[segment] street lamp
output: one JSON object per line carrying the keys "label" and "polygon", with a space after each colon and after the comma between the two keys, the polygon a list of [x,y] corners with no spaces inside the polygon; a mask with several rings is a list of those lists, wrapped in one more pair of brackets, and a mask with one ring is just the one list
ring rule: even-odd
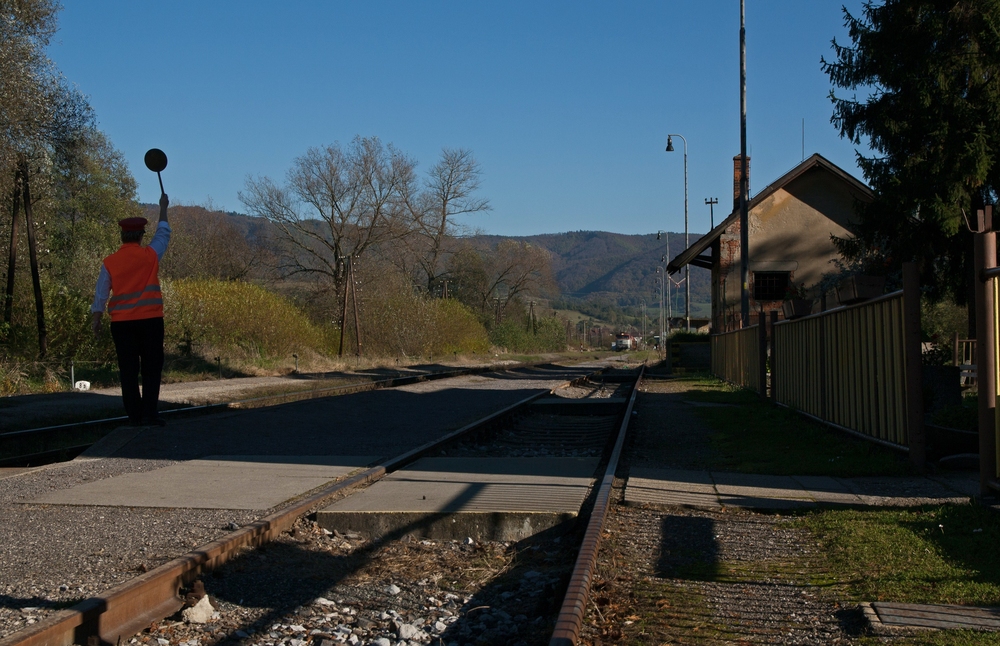
{"label": "street lamp", "polygon": [[[686,138],[679,134],[668,134],[666,151],[671,153],[674,149],[672,143],[672,137],[676,136],[681,138],[683,142],[684,176],[684,209],[685,231],[685,249],[689,249],[688,212],[688,183],[687,160],[687,145]],[[691,329],[690,318],[690,295],[689,264],[685,264],[686,294],[686,301],[685,308],[686,328],[689,333]]]}

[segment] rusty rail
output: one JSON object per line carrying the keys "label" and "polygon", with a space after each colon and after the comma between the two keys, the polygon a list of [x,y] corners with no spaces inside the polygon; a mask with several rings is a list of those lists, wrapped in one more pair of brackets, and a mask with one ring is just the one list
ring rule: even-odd
{"label": "rusty rail", "polygon": [[640,370],[632,391],[616,441],[595,500],[593,508],[560,612],[557,618],[554,631],[550,641],[550,646],[573,646],[577,643],[585,615],[591,585],[596,567],[602,532],[609,509],[615,474],[622,451],[632,411],[645,368],[643,365]]}

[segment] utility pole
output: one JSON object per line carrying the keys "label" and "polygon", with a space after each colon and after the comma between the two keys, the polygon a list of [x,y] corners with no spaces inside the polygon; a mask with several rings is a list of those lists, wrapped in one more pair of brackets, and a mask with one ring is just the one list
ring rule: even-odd
{"label": "utility pole", "polygon": [[740,179],[740,214],[741,236],[741,310],[742,328],[750,327],[749,282],[749,236],[748,213],[748,177],[746,145],[746,53],[745,30],[745,0],[740,0],[740,104],[741,108],[740,131],[741,142],[740,159],[741,168]]}
{"label": "utility pole", "polygon": [[705,204],[710,206],[710,230],[714,230],[714,205],[718,203],[718,198],[705,198]]}
{"label": "utility pole", "polygon": [[357,289],[353,267],[352,257],[348,257],[349,281],[351,288],[355,325],[357,354],[360,358],[362,349],[362,344],[359,317],[359,312],[356,293]]}

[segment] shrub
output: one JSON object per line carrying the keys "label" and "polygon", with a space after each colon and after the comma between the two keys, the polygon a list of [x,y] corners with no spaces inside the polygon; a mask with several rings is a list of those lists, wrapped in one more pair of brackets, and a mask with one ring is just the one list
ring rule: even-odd
{"label": "shrub", "polygon": [[[456,300],[430,298],[414,293],[412,285],[405,276],[393,272],[368,278],[359,297],[359,305],[362,330],[363,353],[367,355],[398,356],[438,355],[484,352],[489,350],[489,341],[485,329],[473,312]],[[345,352],[354,352],[354,335],[353,314],[349,309]]]}
{"label": "shrub", "polygon": [[242,282],[205,279],[163,281],[166,338],[168,347],[172,342],[182,354],[192,353],[196,346],[206,344],[222,352],[232,353],[237,348],[250,357],[270,358],[284,356],[309,349],[318,352],[328,352],[332,345],[328,334],[312,323],[304,313],[288,300],[254,284]]}
{"label": "shrub", "polygon": [[490,340],[496,346],[514,352],[533,352],[556,351],[565,349],[567,342],[563,323],[559,320],[554,318],[543,318],[536,321],[534,333],[526,329],[524,325],[515,321],[504,321],[490,332]]}

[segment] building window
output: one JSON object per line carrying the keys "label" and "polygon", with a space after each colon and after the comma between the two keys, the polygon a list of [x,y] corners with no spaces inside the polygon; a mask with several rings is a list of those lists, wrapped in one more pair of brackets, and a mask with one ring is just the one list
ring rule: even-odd
{"label": "building window", "polygon": [[754,272],[753,279],[753,298],[757,301],[776,301],[784,299],[789,286],[790,278],[790,272],[767,272],[760,271]]}

